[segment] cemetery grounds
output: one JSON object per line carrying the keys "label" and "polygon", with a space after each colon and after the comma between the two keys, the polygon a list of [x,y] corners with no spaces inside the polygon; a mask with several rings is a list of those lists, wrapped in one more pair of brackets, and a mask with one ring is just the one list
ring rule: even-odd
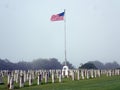
{"label": "cemetery grounds", "polygon": [[[74,81],[70,78],[66,78],[62,79],[62,81],[60,84],[57,79],[55,82],[56,83],[52,83],[50,79],[49,81],[46,85],[44,82],[44,79],[41,84],[42,85],[37,85],[37,80],[36,78],[33,82],[33,85],[31,86],[28,85],[28,82],[25,83],[24,87],[20,88],[19,89],[19,84],[14,84],[14,90],[120,90],[120,76],[114,76],[108,77],[103,75],[103,76],[97,78],[89,79],[81,80],[83,79],[78,80],[74,80]],[[7,77],[5,77],[4,80],[5,83],[1,85],[0,86],[0,90],[8,90],[7,85]]]}

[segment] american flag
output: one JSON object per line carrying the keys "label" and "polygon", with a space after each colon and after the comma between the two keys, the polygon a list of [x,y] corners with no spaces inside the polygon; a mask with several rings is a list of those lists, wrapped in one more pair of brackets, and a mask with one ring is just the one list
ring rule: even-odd
{"label": "american flag", "polygon": [[64,12],[54,15],[51,16],[51,21],[59,21],[64,20],[64,16],[65,12]]}

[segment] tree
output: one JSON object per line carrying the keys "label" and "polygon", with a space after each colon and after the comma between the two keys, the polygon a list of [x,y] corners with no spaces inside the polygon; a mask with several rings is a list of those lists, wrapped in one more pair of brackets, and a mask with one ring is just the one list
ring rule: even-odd
{"label": "tree", "polygon": [[48,69],[46,70],[51,69],[62,69],[62,64],[55,58],[47,59],[43,59],[39,58],[41,59],[37,59],[31,62],[29,62],[21,61],[17,63],[13,63],[6,59],[4,60],[0,59],[0,70],[17,70],[15,69],[20,70],[27,70],[31,69],[35,70],[42,69]]}
{"label": "tree", "polygon": [[106,63],[105,66],[106,69],[113,69],[120,68],[120,65],[116,62],[115,61],[111,63]]}
{"label": "tree", "polygon": [[[74,69],[74,67],[68,60],[66,63],[69,68],[70,69]],[[65,60],[62,64],[63,67],[65,64]]]}
{"label": "tree", "polygon": [[61,63],[59,62],[58,61],[56,58],[52,58],[50,59],[38,59],[33,61],[32,64],[32,68],[35,69],[48,69],[46,70],[51,69],[61,69],[62,67]]}
{"label": "tree", "polygon": [[57,62],[59,61],[55,58],[51,58],[49,61],[50,66],[49,69],[62,69],[62,66],[60,62]]}
{"label": "tree", "polygon": [[79,69],[97,69],[97,67],[92,63],[87,63],[83,64],[80,68],[79,66]]}
{"label": "tree", "polygon": [[89,61],[89,63],[93,63],[98,69],[105,69],[105,66],[102,62],[98,61]]}

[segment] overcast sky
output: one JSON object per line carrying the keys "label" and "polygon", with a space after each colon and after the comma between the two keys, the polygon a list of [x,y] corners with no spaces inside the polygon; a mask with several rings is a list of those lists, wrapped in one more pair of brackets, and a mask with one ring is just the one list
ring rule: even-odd
{"label": "overcast sky", "polygon": [[116,61],[120,64],[120,0],[0,0],[0,58],[3,59],[7,58],[8,59],[13,62],[17,62],[22,60],[27,61],[31,61],[38,58],[56,58],[61,62],[65,61],[64,60],[64,23],[63,21],[53,22],[50,21],[50,17],[54,14],[57,14],[63,12],[65,8],[66,10],[66,19],[67,41],[67,60],[76,66],[77,66],[81,63],[84,63],[88,61],[98,60],[105,63],[107,62],[111,62]]}

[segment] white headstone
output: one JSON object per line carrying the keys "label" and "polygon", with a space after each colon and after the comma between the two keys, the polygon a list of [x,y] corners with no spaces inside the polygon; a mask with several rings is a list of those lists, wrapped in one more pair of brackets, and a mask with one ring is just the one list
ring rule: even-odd
{"label": "white headstone", "polygon": [[113,71],[109,70],[109,76],[112,76],[112,72]]}
{"label": "white headstone", "polygon": [[94,77],[93,70],[90,70],[91,78],[93,78]]}
{"label": "white headstone", "polygon": [[9,89],[14,89],[14,83],[13,76],[11,76],[10,81],[10,85]]}
{"label": "white headstone", "polygon": [[19,72],[17,72],[16,75],[16,79],[15,80],[17,84],[19,80]]}
{"label": "white headstone", "polygon": [[52,83],[56,82],[55,81],[55,78],[54,71],[52,73]]}
{"label": "white headstone", "polygon": [[72,80],[75,80],[75,73],[76,72],[72,71]]}
{"label": "white headstone", "polygon": [[0,72],[0,84],[3,84],[2,74]]}
{"label": "white headstone", "polygon": [[29,73],[27,71],[27,82],[29,79]]}
{"label": "white headstone", "polygon": [[80,72],[81,71],[77,70],[77,79],[80,80]]}
{"label": "white headstone", "polygon": [[20,77],[20,87],[24,87],[24,76],[22,74]]}
{"label": "white headstone", "polygon": [[81,75],[82,79],[86,78],[84,76],[84,70],[81,70]]}
{"label": "white headstone", "polygon": [[90,76],[89,75],[89,70],[87,70],[87,78],[88,80]]}
{"label": "white headstone", "polygon": [[38,78],[37,83],[39,86],[41,83],[41,74],[38,74]]}
{"label": "white headstone", "polygon": [[59,74],[59,82],[62,82],[62,75],[60,71]]}
{"label": "white headstone", "polygon": [[94,70],[94,76],[96,79],[97,75],[96,70]]}
{"label": "white headstone", "polygon": [[32,78],[34,81],[35,77],[35,73],[36,72],[32,71]]}
{"label": "white headstone", "polygon": [[48,81],[48,75],[46,71],[45,76],[45,83],[49,82]]}
{"label": "white headstone", "polygon": [[25,72],[24,70],[24,82],[28,81],[27,80],[26,70]]}
{"label": "white headstone", "polygon": [[59,78],[59,70],[56,70],[56,77]]}
{"label": "white headstone", "polygon": [[10,74],[8,74],[7,84],[10,84]]}
{"label": "white headstone", "polygon": [[1,71],[2,77],[4,77],[4,71]]}
{"label": "white headstone", "polygon": [[97,70],[98,77],[102,76],[101,75],[101,71],[99,70]]}
{"label": "white headstone", "polygon": [[33,75],[29,74],[29,86],[33,85],[32,84],[32,76]]}

